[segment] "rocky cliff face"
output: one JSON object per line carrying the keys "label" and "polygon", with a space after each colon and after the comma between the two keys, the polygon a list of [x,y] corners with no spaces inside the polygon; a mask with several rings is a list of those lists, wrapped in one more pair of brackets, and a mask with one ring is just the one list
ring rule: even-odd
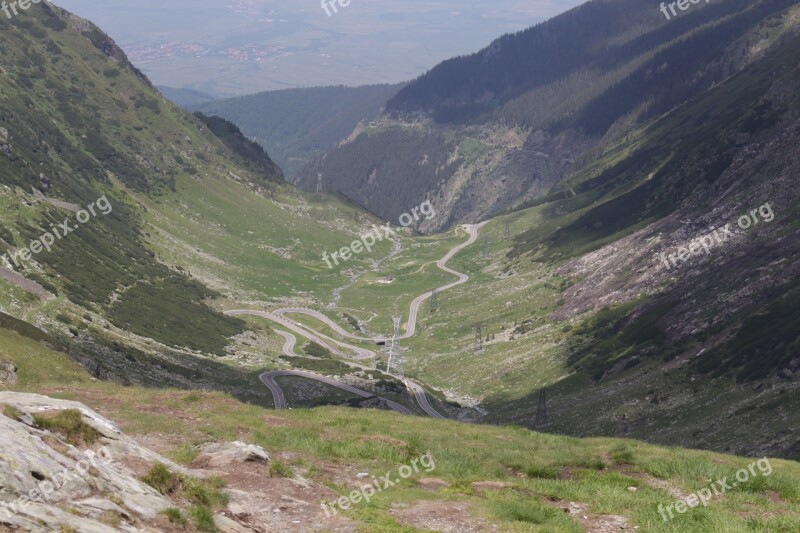
{"label": "rocky cliff face", "polygon": [[[4,415],[0,417],[0,476],[2,480],[2,495],[0,501],[0,524],[16,529],[35,531],[56,531],[71,527],[73,531],[92,532],[129,531],[146,526],[154,527],[160,512],[173,506],[169,500],[137,479],[134,473],[124,465],[130,459],[161,462],[180,469],[169,460],[139,446],[120,432],[112,423],[80,404],[29,394],[1,392],[0,402],[4,407]],[[42,413],[62,411],[68,409],[79,409],[87,425],[103,435],[95,446],[75,446],[55,433],[38,428],[33,417]],[[119,520],[115,527],[108,525],[112,516]]]}
{"label": "rocky cliff face", "polygon": [[[342,531],[353,532],[357,530],[353,521],[340,515],[326,519],[319,502],[337,498],[335,490],[306,477],[285,464],[294,457],[282,452],[277,459],[291,474],[275,473],[272,458],[262,447],[241,442],[211,442],[191,447],[191,462],[183,467],[153,450],[173,449],[181,444],[172,436],[153,434],[132,438],[124,433],[110,420],[78,402],[56,399],[37,394],[0,391],[0,531],[67,531],[85,533],[191,531],[215,529],[223,533],[239,533],[271,531],[321,531]],[[337,484],[354,485],[358,482],[354,469],[332,470]],[[51,426],[44,422],[65,413],[79,413],[80,422]],[[195,524],[198,507],[207,505],[209,499],[217,502],[210,509],[204,529]],[[152,473],[163,467],[157,477]]]}
{"label": "rocky cliff face", "polygon": [[[79,531],[83,533],[102,533],[118,531],[161,531],[171,528],[164,511],[181,506],[142,481],[136,471],[144,465],[162,464],[178,475],[201,478],[209,474],[203,470],[191,471],[140,445],[125,435],[111,422],[80,403],[55,399],[35,394],[0,392],[0,451],[0,481],[2,488],[0,495],[0,530],[47,531]],[[99,436],[98,440],[91,445],[39,427],[34,417],[70,411],[80,412],[83,423]],[[266,452],[233,445],[235,452],[228,447],[221,446],[209,451],[209,463],[213,466],[238,461],[255,460],[268,461]],[[214,518],[219,530],[232,532],[253,531],[220,514]]]}

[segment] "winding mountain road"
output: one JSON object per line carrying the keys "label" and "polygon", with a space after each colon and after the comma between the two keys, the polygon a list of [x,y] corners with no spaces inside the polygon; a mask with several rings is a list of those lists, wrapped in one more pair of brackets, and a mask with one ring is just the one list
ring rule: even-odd
{"label": "winding mountain road", "polygon": [[[437,292],[442,292],[465,283],[469,280],[469,276],[463,273],[458,272],[446,266],[446,263],[462,250],[477,241],[479,229],[487,223],[485,222],[479,224],[462,226],[469,234],[468,240],[451,249],[444,257],[437,262],[437,267],[446,272],[457,276],[458,280],[438,288]],[[371,342],[387,342],[391,337],[364,337],[355,335],[347,331],[323,314],[315,310],[304,308],[283,308],[272,312],[276,315],[283,316],[288,313],[304,314],[324,323],[338,334],[351,340]],[[400,341],[415,336],[418,312],[423,303],[431,297],[431,292],[427,292],[412,301],[409,311],[409,317],[404,333],[396,338]]]}
{"label": "winding mountain road", "polygon": [[367,398],[376,397],[384,401],[392,409],[404,415],[414,415],[413,411],[398,403],[346,384],[334,379],[314,373],[305,371],[280,370],[274,371],[266,372],[260,376],[261,380],[272,392],[276,409],[284,409],[288,407],[283,391],[275,381],[276,377],[290,376],[301,377],[321,382],[344,390],[353,394]]}
{"label": "winding mountain road", "polygon": [[296,346],[297,340],[295,336],[281,330],[275,330],[276,333],[285,338],[285,342],[282,351],[283,354],[289,356],[295,356],[294,347]]}
{"label": "winding mountain road", "polygon": [[[266,318],[328,349],[334,354],[355,359],[363,359],[375,357],[375,352],[339,341],[292,320],[284,316],[289,313],[307,315],[323,323],[339,335],[350,340],[379,343],[389,341],[390,337],[363,337],[352,334],[318,311],[304,308],[284,308],[273,311],[244,310],[231,310],[224,313],[231,316],[250,315]],[[276,409],[285,409],[287,405],[283,391],[275,381],[275,377],[294,376],[316,380],[363,397],[372,397],[376,395],[322,375],[306,371],[281,370],[268,372],[261,375],[260,379],[272,392]],[[462,226],[470,236],[467,240],[451,249],[446,255],[437,262],[437,267],[458,277],[459,279],[436,289],[441,292],[465,283],[469,280],[469,276],[447,267],[446,263],[462,250],[477,241],[480,228],[487,222]],[[399,376],[392,376],[402,380],[414,396],[421,409],[434,418],[446,418],[433,408],[423,387],[409,379]],[[424,302],[432,296],[430,291],[412,300],[404,333],[397,339],[407,339],[415,335],[418,312]],[[283,354],[296,357],[294,350],[297,340],[294,335],[285,331],[276,330],[286,341],[283,347]],[[415,414],[402,405],[381,397],[392,410],[409,415]],[[350,357],[338,350],[335,345],[352,352],[356,355]]]}

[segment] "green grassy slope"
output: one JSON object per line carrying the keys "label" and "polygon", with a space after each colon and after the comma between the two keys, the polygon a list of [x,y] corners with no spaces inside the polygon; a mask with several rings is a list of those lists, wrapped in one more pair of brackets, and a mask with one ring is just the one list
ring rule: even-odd
{"label": "green grassy slope", "polygon": [[[85,207],[104,194],[113,209],[95,217],[21,266],[8,260],[2,265],[43,286],[50,295],[38,299],[0,278],[0,308],[40,324],[84,345],[121,343],[159,356],[172,350],[226,356],[247,327],[243,321],[222,315],[214,308],[221,299],[256,302],[304,294],[325,299],[343,282],[342,270],[362,266],[388,252],[388,244],[378,244],[371,258],[359,257],[330,271],[322,259],[323,252],[337,250],[378,222],[357,207],[335,197],[304,195],[285,185],[279,168],[256,146],[249,143],[234,127],[219,120],[200,120],[163,99],[99,29],[48,4],[38,5],[10,20],[0,18],[3,75],[0,79],[0,206],[0,252],[15,252],[67,218],[75,226],[75,214],[42,200],[42,195]],[[102,348],[84,347],[93,357],[102,358]]]}
{"label": "green grassy slope", "polygon": [[[449,522],[505,531],[580,532],[611,522],[650,532],[791,532],[800,527],[800,468],[795,462],[772,459],[756,464],[753,459],[673,448],[663,448],[620,439],[580,439],[536,433],[520,428],[502,428],[433,420],[419,425],[419,419],[388,413],[337,408],[297,409],[273,413],[252,405],[240,404],[225,394],[143,389],[93,381],[63,355],[17,334],[0,328],[0,359],[14,361],[21,377],[12,390],[44,392],[57,397],[81,401],[119,423],[123,432],[153,441],[169,437],[172,446],[181,445],[167,453],[181,461],[191,444],[242,439],[265,447],[274,458],[291,454],[286,476],[301,474],[315,483],[325,484],[344,496],[353,489],[338,482],[331,472],[366,472],[375,476],[393,473],[428,452],[431,458],[418,473],[344,512],[360,529],[370,532],[398,532],[425,531],[423,526],[413,527],[401,509],[427,505],[460,511]],[[658,510],[705,488],[713,481],[733,481],[738,471],[752,466],[747,481],[700,505],[666,522]],[[439,488],[429,489],[431,481],[445,484]],[[579,512],[565,513],[571,507]]]}
{"label": "green grassy slope", "polygon": [[[329,302],[335,289],[345,286],[349,270],[363,271],[390,253],[391,243],[379,242],[374,249],[329,270],[321,255],[350,244],[379,221],[349,201],[332,195],[304,194],[283,183],[280,169],[228,122],[190,115],[160,97],[98,28],[45,4],[10,22],[0,21],[4,47],[0,124],[0,167],[3,171],[0,192],[0,251],[12,253],[73,213],[42,200],[41,195],[84,206],[105,193],[114,209],[95,218],[20,267],[8,261],[1,265],[44,287],[44,295],[33,294],[0,277],[0,310],[40,328],[97,378],[127,385],[223,390],[245,401],[271,406],[269,391],[256,379],[260,371],[308,364],[280,358],[283,339],[258,319],[231,319],[220,312],[234,308],[261,308],[283,304],[318,306]],[[413,246],[413,239],[403,235],[402,250]],[[448,278],[438,273],[429,282]]]}
{"label": "green grassy slope", "polygon": [[[401,343],[405,372],[456,397],[483,401],[488,421],[533,425],[539,388],[547,386],[551,397],[552,432],[619,435],[750,453],[757,451],[795,457],[800,440],[789,422],[797,416],[795,277],[790,267],[797,256],[796,128],[798,73],[789,58],[797,56],[800,45],[788,30],[785,37],[772,39],[750,66],[703,96],[635,131],[606,149],[535,206],[499,217],[483,228],[481,240],[455,257],[449,266],[472,276],[470,282],[439,296],[439,310],[422,309],[417,337]],[[257,370],[289,366],[278,354],[282,339],[256,321],[227,318],[218,311],[234,308],[316,307],[343,325],[349,316],[364,322],[371,333],[387,334],[393,311],[405,312],[411,299],[454,278],[434,267],[437,260],[465,238],[462,231],[432,237],[404,236],[394,257],[387,242],[331,270],[321,256],[353,241],[377,220],[339,197],[301,193],[283,183],[269,160],[226,123],[206,123],[160,99],[103,35],[84,22],[72,19],[43,4],[4,24],[0,116],[1,222],[3,251],[19,247],[71,213],[40,200],[30,189],[83,206],[106,193],[115,208],[108,216],[98,217],[18,271],[54,295],[39,299],[0,279],[0,309],[43,329],[97,377],[139,386],[218,389],[268,406],[268,392],[256,381]],[[653,242],[678,247],[686,235],[723,222],[769,199],[781,217],[696,269],[651,277]],[[415,123],[432,140],[425,161],[408,161],[433,165],[445,176],[451,163],[449,148],[457,144],[459,160],[475,163],[487,157],[486,146],[450,132],[446,135]],[[405,200],[392,207],[404,211],[423,200],[406,196],[418,183],[392,191]],[[727,416],[737,416],[742,432],[733,439],[728,435]],[[483,351],[473,351],[475,323],[482,323]],[[336,289],[342,289],[337,310],[326,309]],[[603,256],[601,246],[613,243],[626,247]],[[407,140],[405,129],[389,128],[388,135]],[[797,19],[789,14],[779,21],[787,31]],[[348,153],[357,154],[368,144],[356,140]],[[631,255],[640,259],[632,264],[614,262]],[[374,272],[372,262],[389,256]]]}
{"label": "green grassy slope", "polygon": [[[173,189],[178,176],[198,173],[198,166],[209,165],[206,154],[216,149],[224,153],[222,145],[182,112],[161,100],[104,35],[88,24],[71,19],[45,4],[2,24],[4,77],[0,80],[4,110],[2,121],[8,137],[0,164],[4,184],[15,188],[2,192],[10,206],[2,216],[9,248],[29,243],[66,217],[75,219],[69,212],[32,199],[31,190],[85,207],[103,194],[108,196],[112,212],[95,217],[20,269],[23,275],[41,279],[51,291],[65,294],[72,303],[107,315],[114,324],[141,335],[154,337],[168,344],[221,353],[229,336],[241,331],[241,324],[211,311],[202,301],[215,295],[206,288],[158,263],[142,242],[140,209],[127,198],[127,189],[157,196]],[[228,151],[226,164],[232,168],[247,163]],[[253,182],[269,186],[274,177],[252,175]],[[193,141],[202,145],[196,156],[190,156]],[[170,147],[160,154],[157,145]],[[170,296],[154,299],[155,293]]]}

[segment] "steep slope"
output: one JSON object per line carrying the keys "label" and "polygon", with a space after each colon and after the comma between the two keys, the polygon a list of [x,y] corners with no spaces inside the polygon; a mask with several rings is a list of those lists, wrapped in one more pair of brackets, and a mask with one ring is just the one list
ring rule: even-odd
{"label": "steep slope", "polygon": [[403,85],[386,85],[323,87],[269,91],[252,95],[203,103],[190,107],[207,115],[216,115],[235,123],[247,135],[269,151],[290,177],[294,177],[303,166],[350,135],[360,123],[369,121],[378,116],[386,103]]}
{"label": "steep slope", "polygon": [[[778,44],[766,57],[697,100],[649,126],[630,143],[622,143],[563,186],[564,199],[553,198],[541,206],[553,218],[518,237],[509,258],[528,256],[538,261],[563,263],[558,272],[572,280],[552,318],[565,321],[588,311],[600,311],[575,334],[567,364],[577,375],[548,389],[555,429],[580,434],[623,434],[675,443],[695,439],[698,446],[738,450],[750,446],[794,456],[800,454],[800,437],[790,423],[800,407],[800,365],[796,310],[800,243],[797,187],[800,164],[795,147],[800,135],[800,71],[793,59],[800,51],[800,39],[796,36]],[[737,435],[730,435],[727,418],[736,416]],[[650,405],[631,405],[631,399],[646,397]],[[576,417],[575,403],[592,407]]]}
{"label": "steep slope", "polygon": [[[392,190],[406,185],[406,177],[397,168],[413,165],[418,176],[405,193],[412,198],[434,198],[445,216],[432,229],[448,227],[455,223],[477,221],[543,196],[560,179],[595,159],[605,148],[643,123],[701,94],[757,58],[759,52],[785,30],[786,11],[795,4],[788,0],[700,3],[678,17],[667,21],[655,6],[631,0],[594,0],[526,31],[502,37],[479,53],[446,61],[403,88],[387,105],[387,115],[382,123],[309,165],[296,182],[306,189],[339,191],[387,218],[394,208],[394,196],[380,193],[380,189]],[[393,141],[400,134],[416,136],[417,149],[395,153]],[[428,164],[428,158],[445,150],[447,165]],[[359,162],[370,152],[369,166]]]}
{"label": "steep slope", "polygon": [[[474,283],[441,297],[440,310],[423,319],[420,336],[406,345],[406,373],[449,392],[451,398],[471,397],[488,410],[488,422],[546,423],[538,406],[540,390],[546,390],[547,430],[578,435],[615,435],[743,453],[769,453],[798,457],[800,437],[793,421],[800,417],[800,371],[796,306],[798,286],[798,143],[800,71],[797,64],[800,41],[796,32],[788,33],[752,65],[705,94],[631,134],[534,205],[492,220],[481,231],[485,243],[456,258],[452,267],[469,274]],[[475,351],[475,324],[482,324],[483,349]],[[381,274],[393,275],[393,264]]]}
{"label": "steep slope", "polygon": [[[326,295],[341,284],[341,270],[368,264],[369,258],[355,258],[345,267],[326,269],[321,248],[329,243],[349,242],[375,220],[357,207],[330,196],[304,195],[284,183],[281,171],[261,149],[225,120],[191,116],[162,98],[106,35],[90,23],[43,2],[11,19],[0,17],[0,199],[0,310],[42,328],[98,377],[126,383],[223,389],[264,403],[269,401],[253,370],[228,365],[242,350],[249,351],[245,337],[273,338],[270,329],[221,314],[222,297],[257,303],[314,291]],[[213,363],[198,356],[225,356],[226,362]],[[375,251],[383,254],[391,245],[382,242]]]}
{"label": "steep slope", "polygon": [[[5,248],[10,251],[38,239],[66,218],[73,232],[64,227],[57,243],[27,262],[6,259],[6,264],[88,310],[102,311],[115,325],[171,344],[221,353],[228,337],[241,331],[241,323],[215,313],[201,302],[215,294],[203,286],[161,265],[143,244],[140,213],[126,198],[125,189],[159,196],[175,189],[177,175],[199,171],[188,159],[193,134],[198,142],[214,142],[211,135],[165,106],[146,80],[128,63],[121,51],[96,28],[44,4],[2,24],[3,57],[2,98],[3,155],[0,160],[6,208],[3,220]],[[74,211],[88,206],[104,196],[109,200],[102,213],[93,212],[89,220],[81,220]],[[253,175],[253,181],[268,185],[278,176]],[[55,205],[40,200],[47,196],[67,203]],[[171,295],[155,305],[155,292]],[[244,163],[230,154],[230,164]],[[168,145],[166,153],[154,147]]]}

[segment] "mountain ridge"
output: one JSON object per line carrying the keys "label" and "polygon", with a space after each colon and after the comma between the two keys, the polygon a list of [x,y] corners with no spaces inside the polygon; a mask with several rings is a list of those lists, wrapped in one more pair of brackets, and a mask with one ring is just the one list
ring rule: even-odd
{"label": "mountain ridge", "polygon": [[[681,88],[714,85],[655,115],[628,116],[627,106],[602,135],[494,124],[465,126],[382,116],[367,123],[316,164],[354,173],[373,206],[381,191],[394,202],[378,214],[392,219],[429,199],[437,214],[414,230],[408,228],[335,266],[325,265],[324,253],[346,248],[380,223],[380,218],[332,193],[299,191],[285,182],[279,165],[230,121],[181,111],[156,92],[93,27],[43,3],[11,22],[0,19],[0,253],[22,248],[79,208],[106,194],[113,208],[21,267],[4,266],[42,288],[40,295],[0,277],[0,377],[3,388],[80,400],[188,466],[197,461],[206,443],[245,439],[279,458],[258,477],[269,489],[313,486],[296,509],[319,512],[316,503],[350,493],[365,473],[382,472],[431,452],[441,466],[436,479],[408,481],[342,518],[348,526],[388,532],[436,526],[414,517],[443,508],[459,527],[541,529],[571,532],[614,524],[654,530],[794,530],[800,510],[795,463],[776,460],[783,471],[666,524],[657,509],[717,478],[733,475],[749,461],[719,452],[797,459],[800,376],[796,322],[800,257],[797,142],[800,137],[800,10],[757,2],[746,15],[759,20],[728,35],[717,25],[698,27],[694,37],[713,40],[719,54]],[[772,214],[713,250],[683,257],[697,239],[768,205]],[[455,420],[430,420],[340,406],[416,409],[422,396]],[[276,377],[292,411],[266,411],[282,403],[258,379],[270,371],[290,374]],[[293,516],[248,502],[259,520],[289,528]],[[2,407],[2,424],[30,433],[59,424],[21,427],[23,415]],[[359,389],[359,396],[296,376],[302,370]],[[466,248],[460,221],[471,216],[488,218]],[[664,51],[650,51],[629,66],[636,72]],[[679,59],[696,40],[665,44]],[[573,94],[569,102],[602,101],[607,87],[598,95]],[[681,264],[664,271],[661,253],[677,255]],[[706,451],[666,448],[632,440],[702,448]],[[430,177],[446,183],[437,194],[426,187]],[[458,203],[459,195],[478,198],[479,208]],[[393,335],[405,322],[414,335]],[[757,9],[780,10],[759,19]],[[297,334],[295,347],[281,327]]]}
{"label": "mountain ridge", "polygon": [[[444,230],[458,223],[476,222],[543,198],[557,182],[592,161],[610,145],[664,113],[696,97],[742,69],[784,32],[791,31],[790,14],[793,2],[714,2],[673,21],[665,21],[657,9],[629,0],[595,0],[517,34],[504,36],[482,51],[472,55],[448,60],[405,86],[389,101],[382,121],[307,166],[294,183],[307,190],[341,191],[380,215],[391,219],[396,209],[388,192],[408,185],[397,167],[419,165],[407,196],[435,199],[446,216],[428,231]],[[419,147],[398,152],[392,149],[397,135],[415,130],[415,124],[426,124],[414,140]],[[426,157],[445,152],[449,165],[425,165]],[[464,156],[465,145],[479,146],[478,157]],[[569,27],[571,32],[556,32],[553,27]],[[458,117],[460,106],[465,106],[463,121]],[[439,103],[432,107],[425,98]]]}

